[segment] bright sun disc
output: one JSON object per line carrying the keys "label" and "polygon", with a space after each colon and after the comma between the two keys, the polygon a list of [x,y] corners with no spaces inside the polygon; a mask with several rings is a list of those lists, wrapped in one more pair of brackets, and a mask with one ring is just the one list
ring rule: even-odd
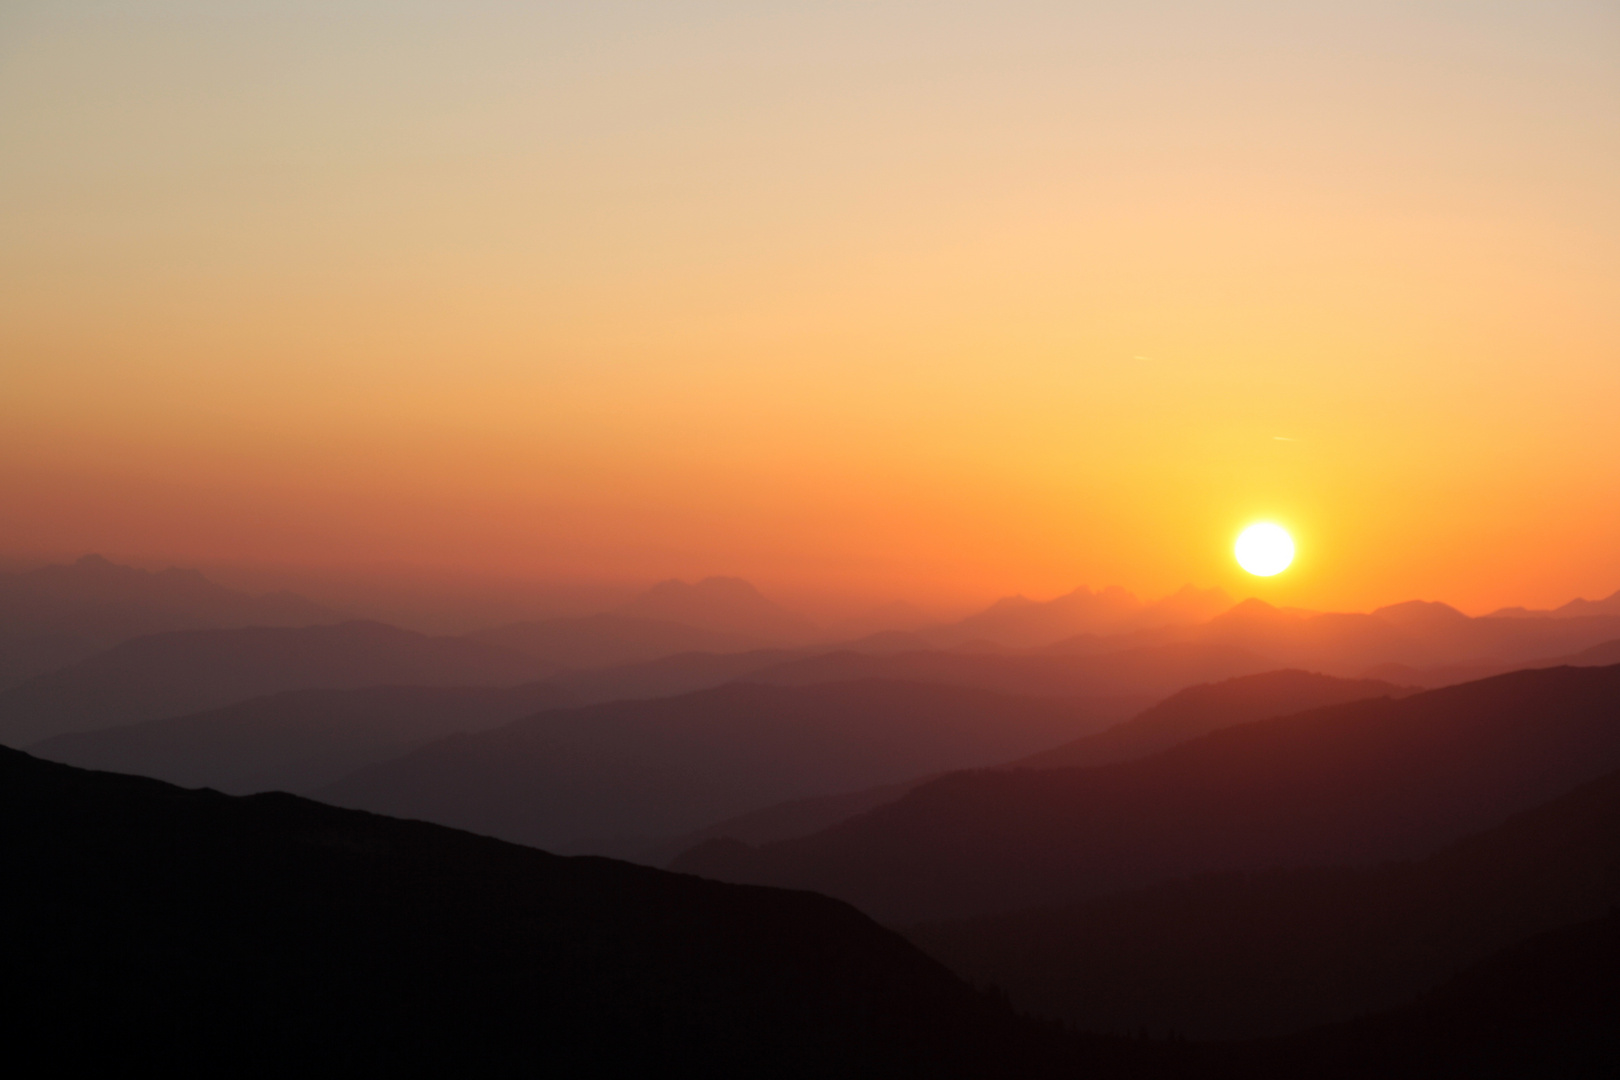
{"label": "bright sun disc", "polygon": [[1295,549],[1292,539],[1284,529],[1274,524],[1264,523],[1250,526],[1241,533],[1235,545],[1235,556],[1240,565],[1251,574],[1264,577],[1272,576],[1287,568],[1293,560]]}

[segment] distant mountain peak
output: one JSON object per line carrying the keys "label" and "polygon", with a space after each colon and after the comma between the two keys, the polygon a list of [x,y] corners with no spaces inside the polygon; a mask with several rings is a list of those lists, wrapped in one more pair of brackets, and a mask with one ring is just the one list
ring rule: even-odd
{"label": "distant mountain peak", "polygon": [[1015,594],[994,600],[981,614],[1019,610],[1037,606],[1037,602],[1021,594]]}
{"label": "distant mountain peak", "polygon": [[1514,606],[1499,609],[1490,613],[1486,618],[1551,618],[1551,612],[1529,609],[1523,606]]}
{"label": "distant mountain peak", "polygon": [[1412,600],[1375,609],[1371,614],[1388,622],[1403,626],[1430,625],[1464,622],[1470,620],[1466,614],[1444,603],[1435,601]]}
{"label": "distant mountain peak", "polygon": [[739,577],[711,576],[692,584],[674,578],[659,582],[617,611],[621,614],[672,621],[701,629],[746,634],[770,641],[800,641],[815,636],[816,626],[806,618],[784,608],[767,598],[751,583]]}
{"label": "distant mountain peak", "polygon": [[1578,598],[1570,601],[1555,609],[1532,609],[1521,606],[1506,607],[1493,612],[1487,617],[1494,618],[1568,618],[1610,615],[1620,615],[1620,590],[1606,598],[1594,601]]}
{"label": "distant mountain peak", "polygon": [[1220,589],[1201,590],[1189,585],[1170,595],[1146,604],[1132,591],[1115,584],[1095,589],[1083,585],[1048,601],[1033,601],[1020,594],[999,599],[985,609],[933,634],[946,647],[982,640],[1013,648],[1045,647],[1089,635],[1109,635],[1193,625],[1208,620],[1230,606],[1230,598]]}
{"label": "distant mountain peak", "polygon": [[1590,601],[1578,598],[1563,605],[1552,613],[1559,617],[1577,617],[1597,615],[1620,615],[1620,591],[1616,591],[1608,597],[1597,601]]}

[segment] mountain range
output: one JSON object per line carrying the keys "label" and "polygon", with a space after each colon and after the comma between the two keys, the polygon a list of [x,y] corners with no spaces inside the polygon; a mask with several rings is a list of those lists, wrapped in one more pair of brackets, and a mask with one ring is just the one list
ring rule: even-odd
{"label": "mountain range", "polygon": [[464,638],[433,637],[376,623],[356,621],[332,625],[292,628],[257,627],[165,633],[129,640],[66,668],[37,676],[0,695],[0,742],[17,748],[66,732],[94,730],[199,712],[266,694],[301,689],[335,689],[387,685],[442,686],[515,685],[540,679],[556,670],[539,661]]}
{"label": "mountain range", "polygon": [[235,795],[277,790],[301,792],[328,785],[363,767],[395,757],[449,735],[493,728],[541,711],[573,703],[570,693],[554,683],[542,682],[513,687],[407,686],[295,690],[256,697],[205,711],[47,739],[30,748],[39,757],[86,768],[148,776],[187,787],[208,787]]}
{"label": "mountain range", "polygon": [[291,592],[251,595],[219,586],[194,570],[172,568],[155,573],[113,563],[99,555],[86,555],[70,565],[51,565],[24,572],[0,574],[0,690],[77,661],[131,638],[172,631],[253,626],[298,627],[339,621],[338,615]]}
{"label": "mountain range", "polygon": [[0,915],[17,933],[0,974],[9,1004],[0,1025],[12,1054],[53,1070],[277,1075],[332,1071],[608,1077],[637,1075],[1038,1077],[1067,1075],[1110,1052],[1018,1016],[845,905],[812,894],[741,888],[606,860],[563,858],[426,824],[391,820],[276,794],[242,798],[181,790],[153,780],[85,772],[0,748],[0,856],[16,883],[0,896]]}
{"label": "mountain range", "polygon": [[1342,679],[1301,670],[1286,669],[1194,685],[1179,691],[1123,723],[1010,763],[1013,768],[1059,768],[1102,765],[1139,759],[1225,727],[1369,698],[1406,696],[1416,690],[1370,679]]}
{"label": "mountain range", "polygon": [[[552,1070],[572,1076],[679,1075],[1020,1078],[1068,1077],[1249,1080],[1314,1076],[1351,1079],[1607,1075],[1620,1060],[1613,1017],[1620,1006],[1620,918],[1614,914],[1547,930],[1488,955],[1413,1001],[1388,1011],[1278,1039],[1207,1044],[1082,1036],[1020,1016],[996,994],[976,991],[902,939],[842,904],[814,894],[732,886],[596,858],[563,858],[431,825],[335,809],[283,794],[238,798],[57,765],[0,748],[0,857],[24,887],[0,893],[0,918],[19,928],[0,974],[10,1004],[0,1024],[12,1054],[66,1071],[149,1070],[277,1074],[333,1068],[502,1075]],[[1602,824],[1614,785],[1605,781],[1547,810]],[[1536,825],[1505,847],[1520,852],[1536,847]],[[1557,854],[1539,865],[1573,866]]]}
{"label": "mountain range", "polygon": [[[1374,680],[1345,680],[1304,672],[1283,670],[1188,687],[1121,723],[996,767],[1005,768],[1041,768],[1101,764],[1141,758],[1220,728],[1327,705],[1382,696],[1398,696],[1412,691]],[[670,839],[658,847],[666,862],[703,842],[727,839],[757,845],[808,835],[895,801],[912,790],[939,777],[924,774],[907,781],[845,793],[791,800],[713,824],[697,832]]]}
{"label": "mountain range", "polygon": [[1041,647],[1083,635],[1106,636],[1202,623],[1231,607],[1232,599],[1221,589],[1200,590],[1188,585],[1178,592],[1153,603],[1144,603],[1133,594],[1119,587],[1108,587],[1095,592],[1083,586],[1049,601],[1034,601],[1019,595],[998,600],[986,609],[952,624],[923,632],[926,639],[935,646],[946,647],[974,642],[985,642],[1011,648]]}
{"label": "mountain range", "polygon": [[938,772],[1005,761],[1108,726],[1127,714],[1117,702],[1030,698],[961,688],[873,680],[791,687],[739,684],[653,701],[626,701],[544,712],[487,732],[451,736],[358,772],[313,794],[337,805],[426,820],[551,849],[632,854],[650,840],[674,836],[788,799],[875,787]]}
{"label": "mountain range", "polygon": [[815,834],[753,848],[730,841],[706,844],[684,854],[672,867],[727,880],[812,889],[845,899],[890,924],[957,918],[1081,899],[1204,872],[1313,864],[1363,865],[1419,857],[1620,766],[1620,667],[1530,670],[1401,698],[1364,700],[1222,729],[1144,759],[1086,768],[959,772],[919,786],[897,801]]}
{"label": "mountain range", "polygon": [[1333,1023],[1413,1001],[1469,965],[1533,935],[1604,916],[1620,901],[1620,772],[1614,772],[1420,860],[1363,867],[1277,868],[1191,878],[1072,904],[915,928],[907,936],[974,984],[1002,986],[1016,1005],[1090,1030],[1176,1032],[1191,1038],[1253,1038]]}
{"label": "mountain range", "polygon": [[621,616],[682,624],[700,630],[742,636],[769,644],[802,644],[817,638],[822,632],[812,621],[767,599],[749,582],[733,577],[709,577],[692,584],[677,580],[659,582],[614,613]]}
{"label": "mountain range", "polygon": [[1492,613],[1497,617],[1520,618],[1565,618],[1620,615],[1620,590],[1604,599],[1593,601],[1577,598],[1557,608],[1548,610],[1528,609],[1521,606],[1504,608]]}
{"label": "mountain range", "polygon": [[1590,615],[1558,619],[1472,618],[1444,604],[1417,601],[1381,608],[1369,613],[1320,613],[1279,608],[1251,598],[1203,623],[1123,639],[1101,640],[1090,634],[1051,646],[1047,652],[1085,655],[1119,651],[1133,642],[1175,641],[1241,649],[1266,659],[1272,667],[1297,667],[1357,678],[1382,665],[1397,664],[1412,668],[1485,662],[1519,666],[1526,662],[1564,655],[1620,638],[1620,615]]}

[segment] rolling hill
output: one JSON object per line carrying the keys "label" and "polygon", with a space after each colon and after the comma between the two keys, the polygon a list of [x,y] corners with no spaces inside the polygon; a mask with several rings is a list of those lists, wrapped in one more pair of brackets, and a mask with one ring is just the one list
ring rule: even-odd
{"label": "rolling hill", "polygon": [[1187,687],[1122,724],[1011,763],[1009,767],[1052,768],[1100,765],[1142,758],[1224,727],[1367,698],[1403,696],[1415,691],[1377,680],[1350,680],[1297,670],[1281,670]]}
{"label": "rolling hill", "polygon": [[1031,1077],[1070,1075],[1129,1048],[1082,1041],[1030,1022],[966,986],[900,938],[844,905],[812,894],[741,888],[600,859],[567,859],[435,826],[331,808],[284,794],[240,798],[183,790],[149,779],[85,772],[0,748],[0,858],[21,887],[3,890],[0,915],[17,933],[0,976],[9,1004],[0,1023],[12,1055],[55,1071],[262,1075],[314,1072],[566,1076]]}
{"label": "rolling hill", "polygon": [[86,768],[148,776],[187,787],[208,787],[233,795],[277,790],[300,792],[327,785],[364,766],[398,756],[418,746],[452,734],[493,728],[539,711],[573,703],[568,691],[547,682],[516,687],[373,687],[345,690],[296,690],[251,699],[204,712],[95,731],[63,734],[34,745],[30,751],[41,758]]}
{"label": "rolling hill", "polygon": [[[1068,767],[1136,759],[1222,727],[1344,701],[1408,692],[1392,685],[1368,680],[1343,680],[1299,671],[1280,671],[1189,687],[1123,723],[999,767],[1014,768]],[[753,846],[808,835],[887,804],[937,777],[925,774],[904,782],[839,794],[792,800],[733,818],[649,848],[647,861],[663,864],[706,840],[730,838]]]}
{"label": "rolling hill", "polygon": [[954,774],[921,786],[896,802],[813,835],[756,848],[722,841],[692,849],[672,866],[728,880],[814,889],[851,901],[885,922],[903,923],[964,917],[1076,900],[1203,872],[1318,864],[1355,865],[1416,858],[1620,767],[1620,667],[1535,669],[1407,697],[1361,701],[1223,729],[1142,760],[1092,768],[992,770]]}
{"label": "rolling hill", "polygon": [[1353,868],[1290,868],[1199,877],[1058,907],[917,927],[907,936],[970,981],[1002,987],[1016,1005],[1091,1030],[1176,1032],[1191,1038],[1245,1038],[1297,1030],[1409,1004],[1462,969],[1535,934],[1600,917],[1620,900],[1620,772],[1616,772],[1417,862]]}
{"label": "rolling hill", "polygon": [[1565,666],[1609,666],[1620,662],[1620,640],[1610,640],[1571,654],[1510,664],[1502,661],[1487,661],[1419,668],[1397,663],[1376,666],[1368,671],[1368,676],[1426,688],[1437,688],[1485,678],[1511,670]]}

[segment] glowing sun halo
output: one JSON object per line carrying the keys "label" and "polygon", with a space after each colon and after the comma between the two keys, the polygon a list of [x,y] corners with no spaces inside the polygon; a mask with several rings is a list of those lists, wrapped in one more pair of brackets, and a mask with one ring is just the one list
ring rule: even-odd
{"label": "glowing sun halo", "polygon": [[1264,577],[1274,576],[1288,567],[1292,561],[1295,553],[1293,541],[1287,532],[1279,526],[1271,523],[1263,523],[1250,526],[1241,533],[1236,542],[1234,553],[1238,562],[1245,570],[1254,575]]}

